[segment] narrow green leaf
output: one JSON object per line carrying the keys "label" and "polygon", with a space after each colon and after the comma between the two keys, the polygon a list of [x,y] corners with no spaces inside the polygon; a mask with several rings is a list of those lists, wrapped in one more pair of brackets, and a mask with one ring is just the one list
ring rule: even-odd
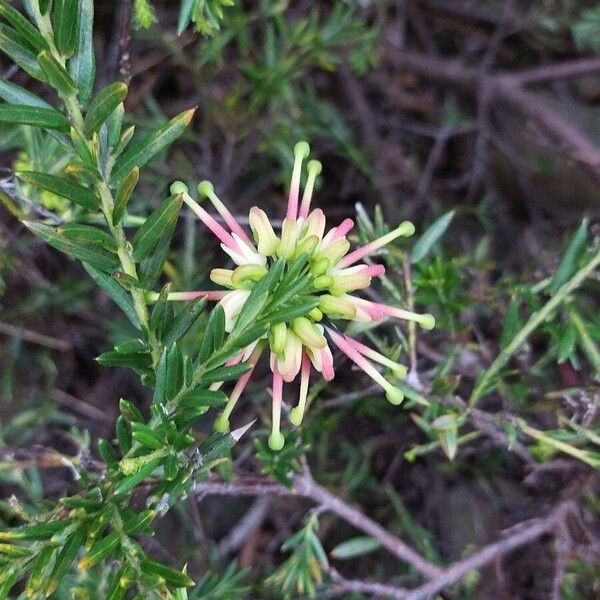
{"label": "narrow green leaf", "polygon": [[191,21],[194,7],[196,4],[196,0],[183,0],[181,4],[178,21],[177,30],[177,35],[180,36],[183,32],[189,25]]}
{"label": "narrow green leaf", "polygon": [[29,541],[34,540],[39,541],[46,540],[67,527],[72,522],[69,520],[56,520],[50,522],[23,526],[19,528],[6,531],[0,531],[0,540],[13,541],[19,540],[22,541]]}
{"label": "narrow green leaf", "polygon": [[520,328],[520,324],[518,308],[518,303],[516,299],[512,298],[508,307],[501,333],[500,338],[500,348],[503,349],[511,342],[519,330]]}
{"label": "narrow green leaf", "polygon": [[113,148],[118,143],[121,133],[124,115],[124,104],[120,103],[109,116],[106,122],[107,123],[108,139],[108,147]]}
{"label": "narrow green leaf", "polygon": [[574,274],[577,268],[577,262],[582,253],[585,248],[587,241],[588,220],[586,217],[580,225],[571,238],[564,255],[554,276],[551,282],[549,290],[551,295],[556,294],[563,284],[567,282]]}
{"label": "narrow green leaf", "polygon": [[256,318],[266,305],[269,299],[269,295],[278,281],[278,273],[282,270],[272,267],[266,275],[255,285],[243,307],[239,315],[235,325],[234,332],[239,333],[251,324],[253,324]]}
{"label": "narrow green leaf", "polygon": [[153,450],[157,450],[165,445],[165,441],[160,436],[144,423],[133,422],[131,423],[132,433],[132,437],[141,444]]}
{"label": "narrow green leaf", "polygon": [[47,573],[51,567],[53,556],[56,550],[54,546],[50,545],[45,545],[39,552],[31,570],[25,589],[25,593],[30,597],[34,597],[40,589]]}
{"label": "narrow green leaf", "polygon": [[420,262],[431,250],[435,244],[444,233],[450,224],[455,214],[454,210],[446,213],[437,219],[431,224],[414,244],[410,253],[410,259],[412,263]]}
{"label": "narrow green leaf", "polygon": [[0,99],[1,99],[10,104],[19,105],[19,107],[28,106],[49,109],[52,107],[47,102],[25,89],[7,80],[0,78]]}
{"label": "narrow green leaf", "polygon": [[153,400],[152,399],[153,404],[163,404],[166,399],[166,383],[167,361],[168,350],[163,349],[156,368],[156,380],[154,389]]}
{"label": "narrow green leaf", "polygon": [[75,83],[78,91],[78,98],[82,104],[86,104],[91,96],[95,78],[95,61],[93,41],[94,0],[79,0],[79,26],[76,52],[68,62],[67,68],[72,79]]}
{"label": "narrow green leaf", "polygon": [[96,268],[106,272],[110,272],[114,271],[118,264],[115,255],[107,252],[95,246],[72,242],[61,235],[53,228],[47,225],[38,222],[28,221],[23,221],[24,225],[31,231],[50,245],[64,253],[87,263]]}
{"label": "narrow green leaf", "polygon": [[133,258],[137,263],[147,257],[158,242],[167,227],[172,225],[176,221],[183,202],[181,195],[173,197],[170,197],[163,201],[157,209],[146,219],[144,223],[137,231],[132,241],[133,249]]}
{"label": "narrow green leaf", "polygon": [[167,365],[165,383],[165,394],[168,401],[173,398],[181,388],[183,381],[183,355],[178,344],[174,343],[169,350],[167,358]]}
{"label": "narrow green leaf", "polygon": [[193,580],[186,574],[175,570],[155,561],[145,558],[140,560],[140,568],[144,573],[160,575],[168,584],[174,587],[187,587],[193,585]]}
{"label": "narrow green leaf", "polygon": [[113,225],[117,225],[123,217],[128,203],[135,188],[139,180],[139,168],[134,166],[121,185],[117,193],[114,206],[112,218]]}
{"label": "narrow green leaf", "polygon": [[117,549],[121,542],[121,538],[119,532],[113,532],[93,544],[93,545],[77,564],[80,569],[87,569],[93,566],[109,556]]}
{"label": "narrow green leaf", "polygon": [[197,364],[203,364],[208,358],[213,350],[221,346],[225,332],[225,317],[223,309],[221,305],[217,304],[210,313],[207,324],[196,360]]}
{"label": "narrow green leaf", "polygon": [[20,39],[16,31],[0,26],[0,51],[7,55],[8,57],[33,78],[41,81],[45,81],[44,74],[37,60],[36,55],[23,45],[19,40]]}
{"label": "narrow green leaf", "polygon": [[165,345],[168,346],[177,341],[193,326],[204,311],[206,304],[206,299],[201,298],[194,302],[187,304],[185,308],[175,317],[163,335]]}
{"label": "narrow green leaf", "polygon": [[46,597],[50,596],[57,588],[61,579],[67,572],[75,558],[78,551],[84,542],[85,536],[82,528],[79,528],[69,537],[57,557],[51,574],[45,589],[45,593]]}
{"label": "narrow green leaf", "polygon": [[115,489],[115,494],[121,494],[129,491],[139,484],[145,479],[150,476],[155,469],[160,465],[163,459],[162,457],[158,457],[151,460],[141,467],[139,470],[132,474],[125,477]]}
{"label": "narrow green leaf", "polygon": [[123,398],[121,398],[119,402],[119,408],[121,413],[128,421],[143,422],[144,420],[142,413],[139,410],[133,403]]}
{"label": "narrow green leaf", "polygon": [[60,53],[65,57],[69,57],[74,54],[79,36],[79,19],[78,0],[54,0],[54,38],[56,46]]}
{"label": "narrow green leaf", "polygon": [[99,198],[89,189],[64,177],[57,176],[39,172],[29,171],[21,171],[17,173],[18,178],[27,183],[49,191],[57,195],[70,200],[89,210],[94,210],[98,209],[100,202]]}
{"label": "narrow green leaf", "polygon": [[113,169],[113,176],[115,181],[120,182],[130,171],[136,165],[141,168],[167,147],[185,131],[193,116],[195,108],[181,113],[164,125],[130,147]]}
{"label": "narrow green leaf", "polygon": [[11,6],[4,0],[0,0],[0,16],[6,19],[14,28],[28,43],[36,52],[49,48],[46,41],[29,20],[18,11]]}
{"label": "narrow green leaf", "polygon": [[69,74],[65,69],[52,55],[49,51],[43,51],[38,54],[37,59],[40,66],[47,79],[48,83],[60,94],[64,96],[69,96],[77,91],[76,86]]}
{"label": "narrow green leaf", "polygon": [[577,332],[573,323],[568,323],[561,335],[559,343],[558,354],[558,364],[563,363],[569,359],[574,351],[577,338]]}
{"label": "narrow green leaf", "polygon": [[117,419],[116,426],[115,426],[117,441],[122,453],[123,454],[127,454],[131,448],[132,444],[132,439],[131,428],[129,423],[121,414]]}
{"label": "narrow green leaf", "polygon": [[57,229],[57,233],[64,235],[65,238],[74,241],[86,242],[97,245],[111,252],[117,252],[117,247],[113,238],[107,233],[97,227],[78,223],[68,223],[61,226]]}
{"label": "narrow green leaf", "polygon": [[90,105],[84,120],[84,127],[85,133],[89,136],[98,131],[102,124],[108,117],[123,101],[127,95],[128,89],[127,84],[120,82],[114,82],[103,89],[97,94]]}
{"label": "narrow green leaf", "polygon": [[21,124],[25,124],[43,128],[54,129],[61,131],[67,131],[71,128],[69,122],[65,116],[56,109],[27,106],[23,106],[15,104],[0,104],[0,123]]}
{"label": "narrow green leaf", "polygon": [[139,270],[139,275],[145,289],[151,289],[155,287],[163,271],[164,265],[170,251],[172,238],[176,229],[177,219],[171,222],[170,226],[166,227],[156,247],[149,257],[144,260],[140,265]]}
{"label": "narrow green leaf", "polygon": [[458,424],[455,416],[451,414],[447,414],[439,417],[431,423],[431,427],[436,433],[440,444],[449,460],[453,460],[456,454],[458,439]]}
{"label": "narrow green leaf", "polygon": [[185,393],[182,397],[179,404],[183,407],[208,406],[221,406],[227,402],[228,398],[226,394],[220,391],[201,388],[196,388]]}
{"label": "narrow green leaf", "polygon": [[111,276],[101,272],[84,261],[83,266],[92,278],[121,309],[136,329],[140,329],[140,323],[130,295]]}
{"label": "narrow green leaf", "polygon": [[235,365],[215,368],[207,372],[203,378],[203,383],[212,383],[237,379],[242,375],[248,371],[251,367],[248,363],[240,363]]}
{"label": "narrow green leaf", "polygon": [[344,560],[351,559],[371,553],[380,548],[381,544],[378,540],[369,536],[358,536],[337,545],[331,552],[331,556],[339,560]]}
{"label": "narrow green leaf", "polygon": [[107,351],[98,356],[95,361],[104,366],[117,366],[125,368],[129,368],[141,373],[151,372],[151,367],[152,363],[150,355],[142,353],[133,353],[127,354],[114,351]]}
{"label": "narrow green leaf", "polygon": [[105,463],[110,467],[116,465],[118,461],[116,453],[111,443],[103,438],[98,441],[98,449],[100,456]]}

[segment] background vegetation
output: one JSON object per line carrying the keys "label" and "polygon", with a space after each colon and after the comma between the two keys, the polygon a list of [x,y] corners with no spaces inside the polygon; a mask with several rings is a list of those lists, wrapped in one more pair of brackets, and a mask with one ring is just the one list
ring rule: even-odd
{"label": "background vegetation", "polygon": [[[53,0],[54,52],[10,11],[22,4],[0,2],[0,99],[21,109],[0,106],[1,197],[0,224],[0,521],[0,597],[105,598],[324,598],[562,598],[577,600],[600,597],[599,410],[598,215],[600,207],[600,57],[600,10],[587,2],[445,2],[429,0],[307,2],[218,0],[78,2]],[[146,288],[202,289],[220,251],[191,214],[163,214],[161,239],[138,234],[147,216],[164,206],[172,180],[212,180],[220,196],[242,216],[255,204],[282,218],[295,141],[306,138],[324,167],[315,201],[333,222],[357,216],[361,242],[408,218],[418,227],[414,241],[397,243],[384,257],[388,274],[374,293],[386,301],[434,313],[438,324],[432,333],[391,325],[363,331],[372,346],[409,364],[405,403],[398,409],[338,356],[338,376],[330,385],[314,384],[306,421],[279,455],[265,446],[268,421],[268,365],[260,365],[233,420],[237,428],[259,419],[249,430],[222,437],[212,434],[213,412],[201,415],[213,398],[193,398],[171,431],[152,407],[162,368],[190,359],[220,368],[217,316],[172,314],[161,301],[145,318],[138,277]],[[118,190],[138,164],[141,178],[118,219],[99,189]],[[26,110],[30,93],[66,113],[80,134]],[[145,447],[141,462],[124,469],[120,459],[134,442]],[[59,190],[46,180],[15,178],[22,170],[50,174],[64,180]],[[181,372],[165,400],[184,399],[189,382]],[[70,510],[72,529],[32,530],[36,523],[63,522]],[[132,126],[150,136],[118,153]],[[110,236],[90,238],[67,223],[103,228]],[[136,240],[132,273],[122,259],[126,239]],[[94,194],[64,190],[66,176]],[[131,345],[145,319],[148,333],[139,346]],[[111,87],[101,103],[91,100],[116,80],[128,85]],[[201,388],[210,381],[210,370],[203,367]],[[25,1],[25,11],[49,2]],[[92,41],[96,76],[90,78]],[[98,162],[113,169],[107,180]],[[75,5],[77,28],[68,18]],[[163,477],[149,477],[162,464]]]}

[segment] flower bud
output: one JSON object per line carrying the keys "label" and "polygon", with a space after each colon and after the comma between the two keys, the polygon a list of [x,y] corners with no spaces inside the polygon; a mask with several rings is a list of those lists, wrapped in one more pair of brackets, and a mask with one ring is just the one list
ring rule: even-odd
{"label": "flower bud", "polygon": [[356,313],[356,309],[352,303],[345,299],[328,295],[323,295],[319,297],[319,307],[321,311],[331,317],[337,317],[347,319],[352,319]]}
{"label": "flower bud", "polygon": [[259,253],[265,256],[272,256],[276,252],[279,241],[265,212],[257,207],[252,207],[249,214],[249,222],[255,239],[258,245],[258,249]]}
{"label": "flower bud", "polygon": [[281,257],[287,259],[291,258],[294,254],[297,241],[297,226],[296,221],[286,218],[283,222],[281,239],[278,246],[277,253]]}
{"label": "flower bud", "polygon": [[233,271],[229,269],[215,268],[210,271],[209,279],[216,284],[224,287],[233,288],[234,286],[232,280]]}
{"label": "flower bud", "polygon": [[272,352],[278,355],[284,353],[286,339],[287,327],[285,323],[281,322],[271,326],[271,342],[270,344]]}
{"label": "flower bud", "polygon": [[305,346],[316,348],[324,348],[327,344],[325,337],[318,332],[318,331],[308,318],[304,317],[298,317],[292,323],[292,329],[300,339]]}
{"label": "flower bud", "polygon": [[252,264],[238,266],[232,273],[232,282],[235,288],[243,288],[247,287],[248,282],[258,282],[267,274],[268,270],[265,266]]}

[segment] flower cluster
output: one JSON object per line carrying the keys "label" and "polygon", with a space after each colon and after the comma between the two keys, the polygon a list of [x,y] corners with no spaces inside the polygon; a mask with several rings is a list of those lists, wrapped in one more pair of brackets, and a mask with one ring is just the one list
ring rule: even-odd
{"label": "flower cluster", "polygon": [[183,200],[220,241],[223,250],[235,264],[234,269],[214,268],[210,275],[211,281],[226,289],[215,291],[178,292],[171,295],[172,299],[188,300],[202,296],[220,303],[226,315],[225,331],[231,332],[241,311],[253,288],[268,272],[275,260],[283,259],[288,266],[301,255],[308,256],[306,272],[310,274],[310,294],[318,296],[318,306],[286,323],[278,323],[271,326],[266,337],[250,345],[234,361],[248,361],[251,367],[237,382],[223,411],[214,424],[219,431],[228,431],[230,414],[243,391],[261,354],[269,348],[272,374],[272,430],[268,441],[271,448],[277,450],[284,446],[284,438],[281,432],[282,391],[284,382],[291,382],[300,374],[299,403],[290,411],[289,418],[294,425],[300,425],[305,411],[311,366],[327,380],[334,378],[332,347],[336,347],[385,390],[387,398],[392,404],[399,404],[403,399],[402,391],[386,380],[373,363],[378,363],[391,369],[396,377],[403,377],[407,372],[405,367],[341,332],[332,322],[339,319],[366,322],[395,318],[415,321],[428,330],[434,327],[433,315],[416,313],[361,298],[355,293],[370,286],[372,278],[384,274],[384,265],[360,262],[400,236],[412,236],[415,227],[409,222],[404,222],[384,236],[350,252],[350,243],[346,237],[355,224],[349,218],[326,232],[326,220],[322,209],[311,209],[311,200],[316,179],[321,171],[321,164],[315,160],[308,161],[306,185],[300,199],[300,186],[303,162],[309,155],[309,145],[300,141],[294,148],[294,163],[286,215],[278,236],[266,213],[256,206],[250,210],[249,219],[252,237],[247,233],[217,196],[211,183],[205,180],[198,185],[198,193],[209,200],[220,216],[225,227],[189,196],[187,187],[179,181],[171,186],[172,194],[182,194]]}

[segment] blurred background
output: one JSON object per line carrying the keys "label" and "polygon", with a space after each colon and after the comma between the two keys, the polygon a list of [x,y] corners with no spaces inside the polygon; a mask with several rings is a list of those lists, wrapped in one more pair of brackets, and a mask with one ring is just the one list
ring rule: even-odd
{"label": "blurred background", "polygon": [[[413,364],[417,385],[441,397],[467,395],[477,376],[516,326],[543,303],[537,285],[554,274],[573,230],[587,217],[586,227],[593,236],[600,203],[600,8],[593,2],[558,0],[528,1],[415,0],[363,1],[250,0],[223,7],[222,19],[210,15],[178,32],[180,2],[154,0],[152,14],[144,1],[96,2],[95,40],[99,88],[117,78],[130,84],[126,108],[137,129],[159,124],[186,108],[199,107],[189,131],[146,170],[129,213],[143,217],[161,202],[174,178],[194,186],[205,178],[241,219],[257,203],[274,218],[283,217],[294,143],[305,139],[324,166],[314,201],[333,223],[361,214],[361,236],[410,218],[420,234],[435,222],[434,241],[409,264],[417,309],[434,312],[439,322],[435,331],[419,337]],[[455,560],[514,522],[541,514],[568,489],[578,488],[595,518],[584,527],[597,531],[598,478],[590,468],[531,444],[522,455],[507,450],[505,441],[468,430],[454,462],[447,461],[429,424],[443,411],[443,402],[426,414],[392,408],[350,366],[332,385],[317,387],[304,433],[315,478],[412,543],[428,560]],[[97,437],[112,438],[120,395],[146,408],[150,396],[131,372],[98,366],[94,358],[127,335],[130,324],[80,267],[32,236],[3,208],[0,214],[0,494],[7,500],[13,493],[32,504],[63,494],[73,484],[68,471],[43,465],[48,447],[70,455],[93,450]],[[168,562],[188,562],[191,573],[221,572],[234,557],[242,573],[209,598],[281,597],[261,582],[284,561],[279,545],[300,526],[308,506],[299,499],[193,498],[162,523],[152,551]],[[500,413],[508,409],[535,421],[541,429],[559,428],[559,414],[593,432],[598,412],[598,374],[567,314],[558,314],[518,355],[500,398],[492,398],[484,408]],[[556,549],[542,538],[471,578],[442,598],[600,598],[598,563],[569,553],[557,578]],[[210,268],[221,265],[222,253],[193,215],[183,213],[164,275],[179,290],[205,288]],[[7,182],[16,168],[45,168],[61,163],[60,148],[26,127],[4,127],[0,138],[1,178]],[[409,586],[412,581],[384,551],[373,549],[334,563],[345,576],[387,578]],[[240,425],[267,411],[265,364],[235,417]],[[600,341],[597,284],[584,294],[577,309],[592,348]],[[391,289],[382,289],[382,297],[404,293],[407,241],[387,258]],[[327,551],[352,535],[350,527],[324,515],[319,536]],[[22,189],[24,198],[59,218],[69,206],[51,193]],[[368,334],[377,346],[399,354],[406,334],[394,327]],[[235,448],[234,468],[250,473],[259,471],[251,439]],[[32,90],[32,83],[2,55],[2,76]],[[242,538],[230,534],[249,513],[253,516]]]}

